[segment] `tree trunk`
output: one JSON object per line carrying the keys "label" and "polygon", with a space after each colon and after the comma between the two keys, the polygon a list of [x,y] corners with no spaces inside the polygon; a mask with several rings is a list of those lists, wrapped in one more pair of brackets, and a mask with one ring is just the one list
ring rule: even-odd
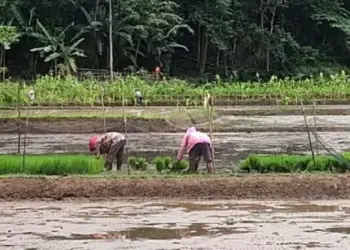
{"label": "tree trunk", "polygon": [[200,75],[203,75],[205,73],[207,57],[207,54],[209,42],[209,38],[206,33],[207,32],[203,32],[202,38],[201,51],[200,69],[199,71]]}
{"label": "tree trunk", "polygon": [[198,34],[197,41],[197,66],[198,70],[200,69],[201,53],[201,27],[202,26],[198,25],[198,29],[197,34],[198,32],[197,36]]}
{"label": "tree trunk", "polygon": [[112,0],[109,0],[109,60],[110,76],[110,80],[112,83],[113,79],[113,64],[114,66],[113,57],[113,30],[112,23],[113,25],[112,14]]}
{"label": "tree trunk", "polygon": [[219,49],[217,49],[216,56],[216,71],[218,72],[219,71],[220,63],[220,54],[221,50]]}
{"label": "tree trunk", "polygon": [[237,42],[237,38],[235,38],[233,44],[232,52],[231,61],[231,68],[234,69],[235,69],[235,65],[236,53]]}
{"label": "tree trunk", "polygon": [[270,54],[271,44],[271,40],[273,32],[275,16],[276,12],[277,4],[277,2],[273,9],[272,16],[270,23],[270,30],[269,39],[267,47],[266,62],[266,71],[269,72],[270,70]]}

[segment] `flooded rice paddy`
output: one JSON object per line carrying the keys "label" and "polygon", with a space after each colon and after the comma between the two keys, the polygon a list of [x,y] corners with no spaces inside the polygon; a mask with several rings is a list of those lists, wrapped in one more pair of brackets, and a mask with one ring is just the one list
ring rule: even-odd
{"label": "flooded rice paddy", "polygon": [[4,202],[1,207],[0,240],[1,249],[72,249],[105,249],[217,249],[348,249],[350,233],[350,201],[315,201],[311,202],[269,201],[215,201],[197,202],[193,201],[113,202],[66,202],[24,202],[18,203]]}
{"label": "flooded rice paddy", "polygon": [[[266,154],[283,153],[309,153],[309,143],[307,133],[303,132],[265,132],[261,133],[214,133],[214,142],[216,162],[216,166],[219,168],[231,167],[237,165],[238,161],[244,158],[251,153],[262,153]],[[87,153],[87,143],[91,134],[29,134],[27,140],[27,153],[32,154],[63,153]],[[165,133],[135,133],[128,135],[128,147],[130,155],[138,155],[150,157],[157,155],[167,155],[175,157],[181,141],[183,134]],[[319,136],[337,151],[350,151],[350,132],[320,132]],[[17,153],[17,134],[5,134],[1,135],[0,146],[0,154]],[[326,151],[320,146],[320,153],[326,153]]]}

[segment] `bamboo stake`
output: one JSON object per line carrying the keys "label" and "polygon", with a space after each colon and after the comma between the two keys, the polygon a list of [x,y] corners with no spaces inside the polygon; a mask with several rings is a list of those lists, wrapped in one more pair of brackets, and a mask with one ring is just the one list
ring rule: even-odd
{"label": "bamboo stake", "polygon": [[303,112],[304,120],[308,135],[308,137],[310,148],[311,151],[314,164],[315,167],[316,165],[315,157],[313,149],[312,144],[310,133],[309,127],[307,122],[307,118],[305,113],[305,109],[302,100],[301,102],[302,110]]}
{"label": "bamboo stake", "polygon": [[107,132],[106,127],[106,118],[105,113],[104,98],[104,86],[102,85],[100,85],[102,91],[101,92],[101,99],[102,109],[103,115],[103,119],[104,133],[106,133]]}
{"label": "bamboo stake", "polygon": [[212,149],[213,165],[214,170],[215,168],[215,159],[214,152],[213,135],[213,131],[212,133],[213,127],[213,122],[214,106],[214,98],[212,95],[211,99],[210,114],[209,118],[210,120],[209,119],[210,133],[210,138],[212,142]]}
{"label": "bamboo stake", "polygon": [[125,147],[127,163],[127,167],[128,175],[130,175],[130,168],[128,158],[128,135],[127,124],[127,120],[125,112],[125,102],[123,90],[123,83],[124,83],[123,81],[121,86],[122,98],[122,109],[124,124],[124,129],[126,141]]}
{"label": "bamboo stake", "polygon": [[316,115],[315,108],[316,104],[314,100],[313,105],[313,109],[314,125],[315,136],[316,142],[316,150],[318,156],[319,154],[318,140],[317,133],[317,126]]}
{"label": "bamboo stake", "polygon": [[24,171],[25,167],[26,148],[26,144],[27,136],[29,121],[29,111],[30,101],[27,106],[26,119],[26,124],[24,137],[23,148],[22,166],[22,172]]}

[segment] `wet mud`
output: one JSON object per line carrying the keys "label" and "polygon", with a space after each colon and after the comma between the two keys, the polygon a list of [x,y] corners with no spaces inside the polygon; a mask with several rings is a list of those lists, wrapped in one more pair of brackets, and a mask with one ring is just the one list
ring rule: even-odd
{"label": "wet mud", "polygon": [[2,203],[0,230],[0,249],[84,249],[215,249],[348,249],[350,233],[350,204],[349,200],[329,201],[320,200],[311,202],[291,201],[225,201],[221,200],[213,201],[200,201],[157,200],[152,202],[146,201],[140,202],[132,201],[74,202],[26,202],[18,203],[6,202]]}
{"label": "wet mud", "polygon": [[218,199],[222,198],[229,199],[300,199],[304,200],[327,199],[350,199],[350,175],[302,175],[294,174],[292,175],[244,175],[240,177],[222,177],[218,176],[214,177],[197,176],[182,178],[129,178],[126,176],[117,178],[113,177],[38,177],[23,178],[25,177],[3,178],[0,179],[0,199],[7,200],[49,199],[60,200],[70,198],[107,199],[115,199],[123,197],[150,198],[171,198]]}
{"label": "wet mud", "polygon": [[[213,132],[240,132],[244,133],[259,132],[308,132],[302,115],[280,116],[245,116],[223,115],[221,116],[216,116],[213,122]],[[75,118],[50,117],[46,118],[30,118],[27,129],[28,133],[34,133],[38,134],[45,133],[59,134],[72,133],[99,133],[104,132],[104,122],[102,118]],[[154,119],[138,118],[128,118],[127,124],[129,133],[137,133],[156,132],[160,133],[167,132],[182,132],[190,126],[194,125],[203,131],[209,132],[209,123],[206,117],[200,116],[191,120],[188,116],[181,118],[158,118]],[[346,115],[340,115],[336,116],[316,116],[317,131],[350,132],[350,116]],[[14,118],[5,118],[0,120],[0,134],[24,133],[26,126],[25,118],[19,122]],[[125,126],[123,118],[106,118],[106,131],[125,131]],[[314,116],[307,116],[308,127],[314,128]]]}

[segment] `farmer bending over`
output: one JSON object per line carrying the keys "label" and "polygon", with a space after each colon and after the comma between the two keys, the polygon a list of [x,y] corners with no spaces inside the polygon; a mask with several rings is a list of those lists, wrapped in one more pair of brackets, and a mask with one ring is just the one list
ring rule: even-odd
{"label": "farmer bending over", "polygon": [[121,170],[123,158],[124,147],[126,143],[125,135],[115,132],[110,132],[99,136],[94,136],[90,138],[89,146],[90,152],[97,156],[99,158],[100,154],[107,154],[106,159],[105,166],[105,170],[112,170],[112,165],[114,160],[117,159],[117,170]]}
{"label": "farmer bending over", "polygon": [[212,152],[211,141],[207,134],[197,131],[195,127],[189,128],[184,136],[179,150],[177,159],[179,161],[183,159],[184,152],[187,148],[189,155],[189,160],[190,164],[189,168],[189,172],[197,172],[201,156],[203,156],[207,166],[208,173],[215,173],[215,170],[213,166]]}

